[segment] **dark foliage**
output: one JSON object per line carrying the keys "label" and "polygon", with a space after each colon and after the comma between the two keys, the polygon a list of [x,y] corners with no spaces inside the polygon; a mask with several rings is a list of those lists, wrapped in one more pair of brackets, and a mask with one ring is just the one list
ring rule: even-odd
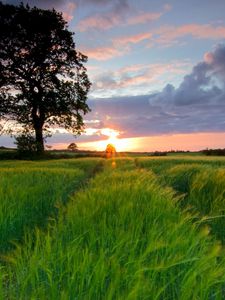
{"label": "dark foliage", "polygon": [[[31,8],[22,4],[18,7],[11,5],[7,5],[0,2],[0,118],[7,120],[13,120],[20,124],[26,132],[34,133],[37,145],[37,152],[44,152],[43,136],[48,133],[51,126],[61,126],[69,130],[74,134],[81,134],[83,127],[83,115],[90,111],[86,101],[90,85],[84,64],[88,58],[75,50],[75,45],[73,39],[73,33],[69,31],[61,13],[59,13],[54,10],[44,10],[36,8]],[[8,128],[13,132],[12,126]]]}
{"label": "dark foliage", "polygon": [[225,156],[225,149],[204,149],[206,150],[202,150],[202,153],[208,156],[213,156],[211,155],[220,156]]}
{"label": "dark foliage", "polygon": [[33,136],[29,134],[25,134],[25,133],[15,137],[15,143],[17,147],[18,152],[24,153],[29,152],[36,152],[37,150],[37,144],[35,139],[34,136]]}
{"label": "dark foliage", "polygon": [[77,147],[76,143],[72,142],[74,143],[70,143],[67,148],[69,151],[77,151],[78,150]]}
{"label": "dark foliage", "polygon": [[169,152],[164,152],[156,151],[152,153],[151,152],[150,156],[167,156],[167,153]]}

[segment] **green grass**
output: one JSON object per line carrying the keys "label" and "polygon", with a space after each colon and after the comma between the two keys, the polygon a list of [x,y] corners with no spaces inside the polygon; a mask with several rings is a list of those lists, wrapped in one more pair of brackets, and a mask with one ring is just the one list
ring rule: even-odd
{"label": "green grass", "polygon": [[27,232],[24,244],[11,253],[4,257],[6,264],[2,270],[2,299],[69,299],[91,299],[158,299],[169,300],[214,299],[219,300],[223,299],[225,276],[224,272],[225,264],[222,247],[209,234],[208,228],[193,222],[193,216],[180,210],[173,190],[161,186],[157,177],[151,172],[144,170],[136,169],[132,159],[117,159],[113,164],[110,160],[104,171],[92,179],[88,187],[70,199],[65,210],[60,213],[58,222],[50,225],[47,231],[36,230],[35,236]]}
{"label": "green grass", "polygon": [[214,235],[225,244],[225,182],[224,159],[218,158],[203,158],[196,157],[192,159],[176,160],[178,159],[166,159],[161,160],[143,159],[138,160],[137,164],[142,167],[153,170],[158,174],[161,184],[165,186],[169,185],[183,196],[180,202],[182,208],[189,207],[194,214],[199,213],[201,218],[204,217],[205,223],[209,224]]}
{"label": "green grass", "polygon": [[[0,238],[1,245],[0,288],[0,299],[21,300],[106,300],[130,300],[225,300],[225,269],[224,242],[224,214],[225,182],[224,159],[193,156],[151,158],[119,158],[110,160],[94,159],[73,159],[41,161],[36,162],[26,161],[3,161],[0,170]],[[10,247],[12,240],[17,241],[14,247]]]}
{"label": "green grass", "polygon": [[164,171],[177,165],[184,164],[188,165],[192,163],[196,163],[200,165],[207,165],[217,167],[219,166],[224,167],[225,165],[225,157],[220,158],[216,157],[199,156],[191,155],[177,155],[179,156],[173,155],[175,156],[161,157],[136,158],[136,163],[139,167],[148,168],[150,169],[157,174],[162,175]]}
{"label": "green grass", "polygon": [[12,247],[12,241],[20,241],[26,229],[30,229],[39,226],[45,225],[49,217],[55,217],[60,206],[65,203],[71,193],[76,191],[84,180],[91,174],[99,161],[95,159],[86,159],[81,162],[75,160],[70,162],[66,161],[36,162],[6,162],[2,163],[0,170],[0,253],[4,252]]}
{"label": "green grass", "polygon": [[191,205],[204,216],[207,223],[211,225],[212,232],[216,234],[217,238],[221,240],[225,246],[225,172],[224,168],[219,168],[217,169],[207,169],[200,172],[193,178],[190,189],[188,202]]}

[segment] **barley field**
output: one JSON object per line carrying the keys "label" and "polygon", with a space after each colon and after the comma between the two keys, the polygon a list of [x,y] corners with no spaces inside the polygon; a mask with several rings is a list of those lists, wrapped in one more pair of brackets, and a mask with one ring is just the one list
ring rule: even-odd
{"label": "barley field", "polygon": [[10,161],[2,162],[0,169],[0,299],[81,300],[125,299],[176,300],[221,300],[225,298],[225,159],[211,158],[200,156],[177,157],[133,157],[109,159],[89,158],[34,162]]}

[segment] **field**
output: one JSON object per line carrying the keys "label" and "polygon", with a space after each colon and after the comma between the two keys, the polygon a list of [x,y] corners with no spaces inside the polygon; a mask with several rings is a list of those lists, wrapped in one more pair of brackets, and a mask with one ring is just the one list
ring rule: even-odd
{"label": "field", "polygon": [[27,161],[5,161],[1,163],[0,172],[0,299],[81,300],[125,299],[176,300],[225,300],[225,159],[186,155],[166,157],[131,157],[110,159],[96,158],[65,159],[35,162]]}

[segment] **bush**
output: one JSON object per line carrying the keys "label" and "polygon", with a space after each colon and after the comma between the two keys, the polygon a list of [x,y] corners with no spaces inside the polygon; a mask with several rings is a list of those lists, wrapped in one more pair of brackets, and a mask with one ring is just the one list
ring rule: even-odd
{"label": "bush", "polygon": [[15,143],[17,147],[18,152],[23,153],[33,153],[37,151],[37,144],[34,136],[33,136],[29,134],[21,134],[14,139],[16,139]]}

